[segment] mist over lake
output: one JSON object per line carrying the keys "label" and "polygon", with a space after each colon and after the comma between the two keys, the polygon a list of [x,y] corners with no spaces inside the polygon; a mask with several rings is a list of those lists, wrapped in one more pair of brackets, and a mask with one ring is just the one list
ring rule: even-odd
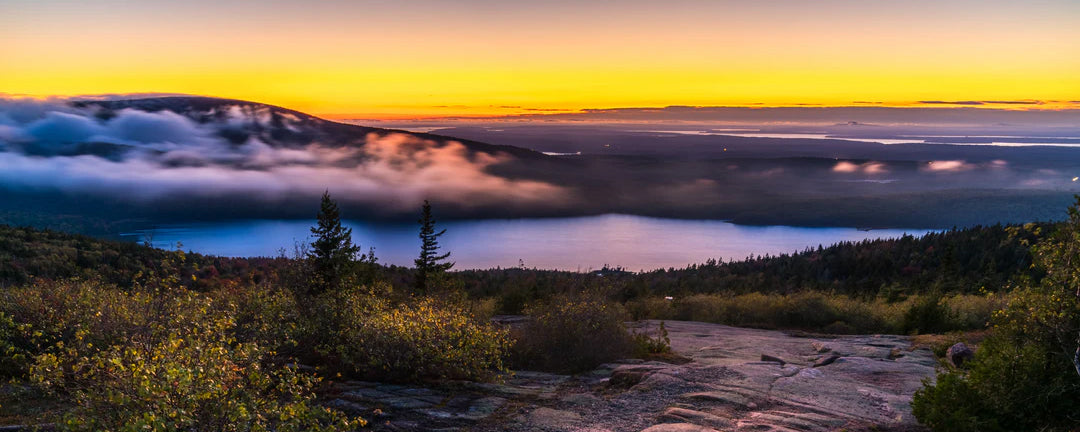
{"label": "mist over lake", "polygon": [[[736,260],[756,255],[789,253],[839,242],[927,234],[928,229],[888,229],[864,231],[853,228],[816,228],[781,226],[747,226],[712,220],[685,220],[610,214],[597,216],[566,218],[445,221],[437,224],[448,231],[439,239],[443,250],[451,251],[456,270],[516,267],[521,263],[530,268],[586,271],[619,266],[632,271],[673,267],[678,268],[712,259]],[[150,235],[156,247],[170,249],[180,241],[185,251],[224,256],[277,256],[284,250],[287,255],[293,255],[295,242],[309,243],[311,220],[248,220],[231,222],[167,225],[125,234],[143,239]],[[350,221],[345,224],[353,230],[353,240],[365,250],[373,246],[380,263],[411,266],[419,250],[418,225],[410,224]]]}

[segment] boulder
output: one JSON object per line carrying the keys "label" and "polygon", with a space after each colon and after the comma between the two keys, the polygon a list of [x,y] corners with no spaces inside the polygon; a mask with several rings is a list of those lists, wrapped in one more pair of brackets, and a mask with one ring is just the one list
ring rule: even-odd
{"label": "boulder", "polygon": [[946,353],[946,359],[948,363],[955,367],[960,367],[965,363],[974,359],[975,355],[974,351],[970,349],[967,345],[961,342],[959,342],[949,347]]}

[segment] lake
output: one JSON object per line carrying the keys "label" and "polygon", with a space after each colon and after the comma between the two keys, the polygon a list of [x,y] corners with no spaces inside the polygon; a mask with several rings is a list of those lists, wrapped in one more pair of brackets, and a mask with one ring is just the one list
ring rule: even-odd
{"label": "lake", "polygon": [[[531,268],[585,271],[600,269],[605,265],[622,267],[632,271],[685,266],[712,258],[730,260],[755,255],[790,253],[844,241],[898,237],[904,234],[923,235],[930,231],[925,229],[887,229],[864,231],[853,228],[816,228],[781,226],[744,226],[716,220],[684,220],[611,214],[596,216],[567,218],[446,221],[437,224],[448,231],[440,239],[441,248],[452,252],[451,260],[457,262],[455,269],[476,269],[516,267],[521,263]],[[174,248],[177,242],[182,242],[184,250],[223,256],[277,256],[282,248],[292,255],[294,242],[310,242],[310,228],[315,221],[248,220],[231,222],[158,226],[154,229],[125,234],[142,238],[150,233],[155,247]],[[380,263],[411,266],[419,251],[418,224],[401,224],[348,221],[344,224],[353,229],[353,239],[366,251],[373,246]]]}

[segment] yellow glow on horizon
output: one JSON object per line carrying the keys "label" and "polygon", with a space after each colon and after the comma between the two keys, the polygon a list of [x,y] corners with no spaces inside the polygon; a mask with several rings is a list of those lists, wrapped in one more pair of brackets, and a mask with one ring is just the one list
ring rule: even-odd
{"label": "yellow glow on horizon", "polygon": [[701,71],[537,70],[533,71],[449,70],[436,74],[407,68],[403,70],[327,71],[293,71],[217,73],[212,75],[131,71],[69,75],[61,72],[40,73],[5,79],[3,88],[14,90],[8,93],[35,96],[154,92],[194,94],[239,99],[268,103],[332,118],[362,116],[368,118],[391,118],[441,116],[476,116],[571,111],[593,108],[688,106],[852,106],[857,101],[881,101],[884,106],[913,106],[917,100],[1049,100],[1041,105],[994,105],[985,107],[1009,109],[1048,109],[1077,108],[1080,97],[1061,97],[1062,90],[1079,90],[1073,76],[1039,76],[1037,80],[1017,75],[983,76],[902,73],[898,72],[867,75],[854,72],[837,72],[813,75],[803,71]]}

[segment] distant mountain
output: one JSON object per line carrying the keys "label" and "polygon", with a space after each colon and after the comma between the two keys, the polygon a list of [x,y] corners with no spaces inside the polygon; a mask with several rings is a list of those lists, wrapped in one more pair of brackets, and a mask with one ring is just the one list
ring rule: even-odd
{"label": "distant mountain", "polygon": [[188,96],[170,96],[121,100],[91,100],[69,101],[0,98],[0,223],[34,223],[59,215],[63,221],[92,214],[101,226],[130,219],[211,220],[243,218],[297,218],[310,216],[311,206],[325,190],[331,192],[351,217],[411,219],[424,200],[436,203],[444,216],[540,215],[552,206],[566,208],[565,189],[544,179],[521,178],[513,173],[519,167],[541,162],[558,163],[552,156],[510,145],[494,145],[468,139],[340,123],[277,106],[239,100]]}
{"label": "distant mountain", "polygon": [[[360,144],[369,133],[384,136],[390,134],[403,134],[440,143],[455,141],[465,145],[470,151],[492,153],[502,152],[520,158],[545,158],[542,153],[507,145],[494,145],[476,141],[431,134],[361,126],[330,121],[301,112],[272,105],[241,100],[193,96],[170,96],[136,99],[97,101],[77,101],[72,104],[80,108],[100,108],[96,115],[104,121],[116,116],[118,111],[128,109],[150,112],[167,111],[184,116],[200,124],[218,125],[218,132],[221,137],[236,145],[242,145],[253,137],[274,147],[301,148],[316,143],[326,146],[348,146]],[[101,152],[101,142],[96,146],[91,146],[86,150]]]}

